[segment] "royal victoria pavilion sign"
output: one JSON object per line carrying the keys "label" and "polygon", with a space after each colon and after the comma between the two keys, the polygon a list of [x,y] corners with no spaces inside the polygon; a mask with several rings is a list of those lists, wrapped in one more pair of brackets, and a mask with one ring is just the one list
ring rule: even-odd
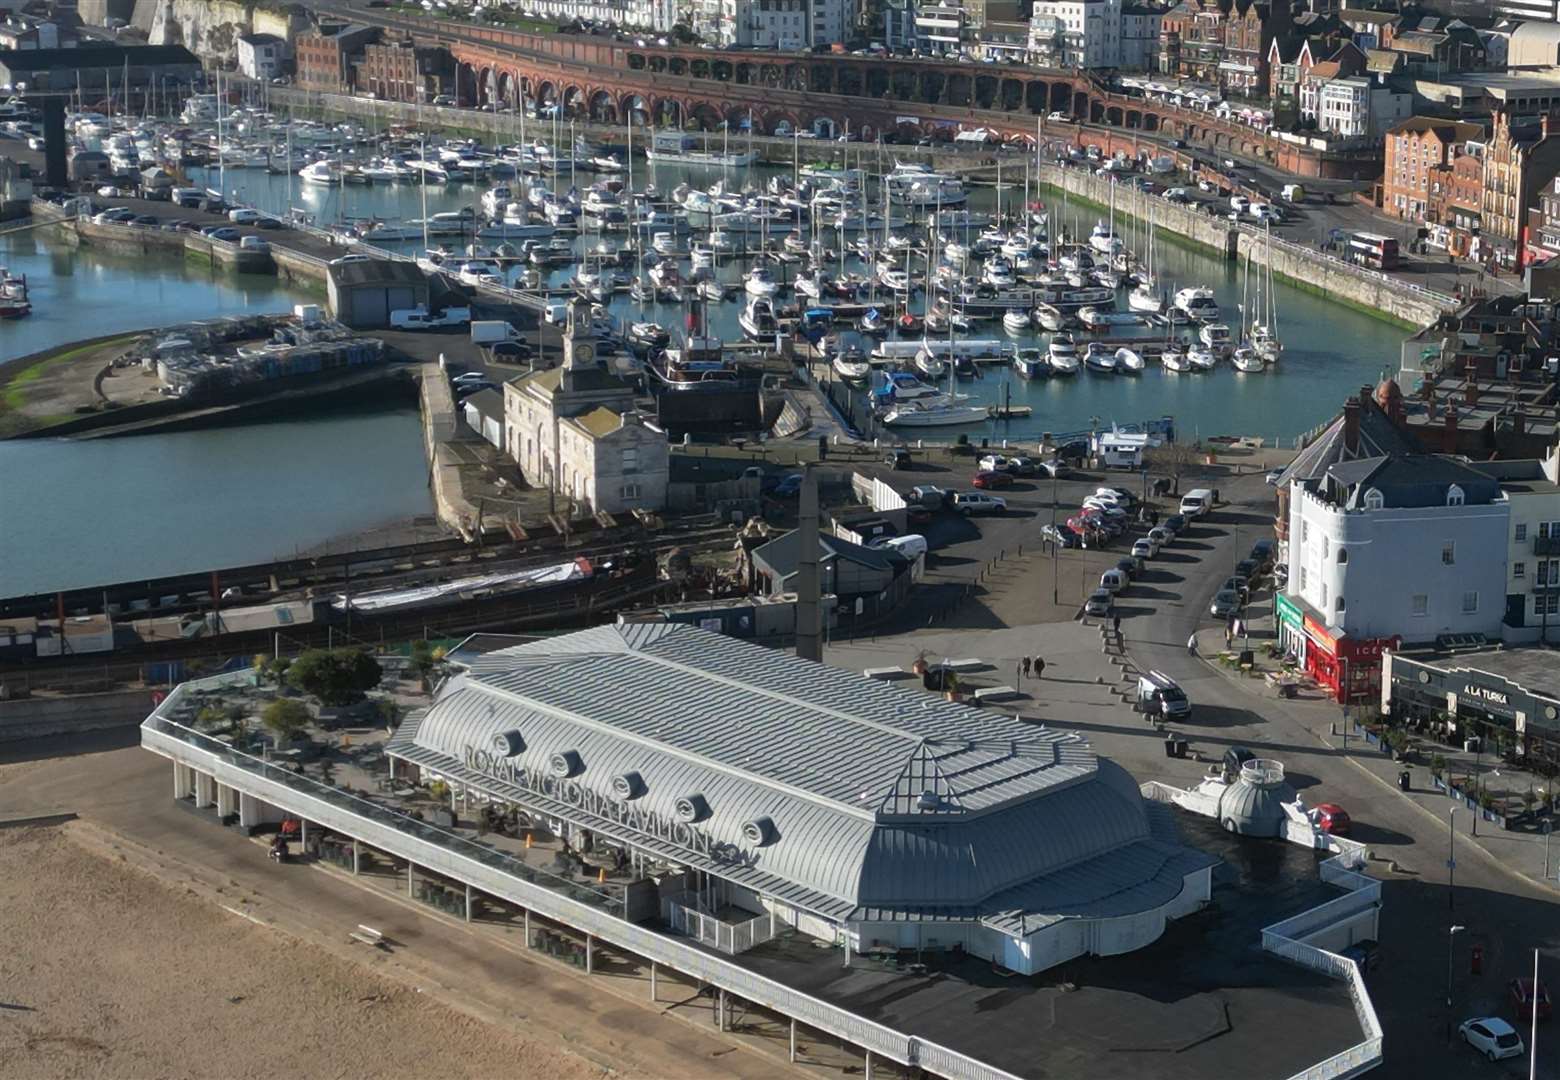
{"label": "royal victoria pavilion sign", "polygon": [[[667,843],[715,863],[753,867],[760,860],[757,851],[715,838],[698,824],[709,812],[699,794],[678,799],[676,817],[670,817],[635,803],[644,790],[643,782],[635,772],[614,777],[612,793],[602,793],[573,778],[580,765],[573,751],[553,755],[546,769],[529,768],[514,761],[504,733],[494,737],[495,749],[466,744],[461,755],[465,768],[650,838]],[[770,840],[771,823],[765,822],[744,825],[744,837],[760,846]]]}

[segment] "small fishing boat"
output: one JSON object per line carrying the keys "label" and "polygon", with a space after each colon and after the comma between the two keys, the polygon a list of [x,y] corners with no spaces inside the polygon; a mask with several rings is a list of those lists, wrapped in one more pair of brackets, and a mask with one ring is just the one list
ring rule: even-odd
{"label": "small fishing boat", "polygon": [[859,318],[857,328],[860,333],[870,336],[884,336],[888,333],[889,327],[888,322],[877,308],[871,308]]}
{"label": "small fishing boat", "polygon": [[1081,367],[1076,344],[1071,334],[1063,333],[1054,336],[1049,343],[1047,361],[1053,373],[1061,375],[1072,375],[1077,373]]}
{"label": "small fishing boat", "polygon": [[1084,354],[1084,366],[1094,373],[1114,375],[1117,369],[1117,362],[1115,354],[1109,351],[1102,345],[1096,342],[1090,342]]}

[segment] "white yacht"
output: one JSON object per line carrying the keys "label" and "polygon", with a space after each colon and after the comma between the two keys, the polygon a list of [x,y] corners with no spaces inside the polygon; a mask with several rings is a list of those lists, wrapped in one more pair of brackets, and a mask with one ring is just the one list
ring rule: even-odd
{"label": "white yacht", "polygon": [[1224,354],[1228,352],[1232,345],[1231,329],[1226,325],[1221,323],[1204,323],[1199,330],[1199,340],[1206,346],[1217,354]]}
{"label": "white yacht", "polygon": [[1213,322],[1219,318],[1219,306],[1211,289],[1200,287],[1186,287],[1175,293],[1174,306],[1191,319],[1202,322]]}
{"label": "white yacht", "polygon": [[1048,373],[1049,368],[1045,354],[1040,348],[1019,348],[1014,356],[1013,365],[1016,372],[1025,379],[1042,378]]}
{"label": "white yacht", "polygon": [[327,161],[315,161],[299,170],[298,174],[304,182],[326,186],[339,186],[342,179],[340,168]]}
{"label": "white yacht", "polygon": [[1178,342],[1165,345],[1161,355],[1161,365],[1167,371],[1178,373],[1189,372],[1191,368],[1184,346]]}
{"label": "white yacht", "polygon": [[982,279],[984,283],[998,289],[1012,288],[1016,283],[1011,263],[1006,259],[1000,256],[988,260],[983,268]]}
{"label": "white yacht", "polygon": [[916,370],[924,377],[935,382],[947,373],[947,362],[926,349],[922,349],[915,355],[914,362]]}
{"label": "white yacht", "polygon": [[1061,333],[1053,336],[1049,344],[1047,358],[1051,369],[1056,375],[1072,375],[1077,373],[1081,367],[1076,344],[1071,334]]}
{"label": "white yacht", "polygon": [[1243,346],[1234,350],[1231,359],[1232,365],[1236,371],[1250,373],[1258,373],[1266,370],[1266,362],[1254,347]]}
{"label": "white yacht", "polygon": [[1163,298],[1146,285],[1140,284],[1127,295],[1128,307],[1133,311],[1149,314],[1159,314],[1163,311],[1164,303]]}
{"label": "white yacht", "polygon": [[514,199],[514,192],[509,184],[499,184],[490,188],[482,194],[481,201],[482,209],[489,220],[502,218],[507,208]]}
{"label": "white yacht", "polygon": [[765,296],[754,295],[750,297],[743,311],[739,316],[739,324],[744,332],[751,340],[772,339],[778,330],[772,299]]}
{"label": "white yacht", "polygon": [[1198,372],[1206,372],[1214,370],[1217,364],[1217,355],[1211,350],[1199,342],[1189,346],[1186,353],[1186,359],[1190,370]]}
{"label": "white yacht", "polygon": [[1041,303],[1034,309],[1033,320],[1043,329],[1050,332],[1058,332],[1064,329],[1066,317],[1059,309],[1049,304]]}
{"label": "white yacht", "polygon": [[750,296],[765,297],[773,297],[779,292],[779,285],[770,269],[763,266],[755,266],[748,273],[744,282],[744,289]]}
{"label": "white yacht", "polygon": [[858,349],[846,349],[835,354],[831,362],[834,373],[843,380],[853,383],[861,383],[867,381],[871,374],[871,366],[865,355]]}
{"label": "white yacht", "polygon": [[952,401],[929,403],[912,401],[895,407],[885,414],[882,421],[885,425],[900,427],[923,427],[968,425],[985,422],[990,416],[985,406],[960,404]]}
{"label": "white yacht", "polygon": [[1101,374],[1115,374],[1117,369],[1117,360],[1115,354],[1108,351],[1096,342],[1090,342],[1084,354],[1084,365],[1091,371]]}
{"label": "white yacht", "polygon": [[1022,309],[1011,309],[1003,315],[1002,320],[1004,328],[1009,334],[1018,335],[1026,333],[1031,329],[1031,316]]}
{"label": "white yacht", "polygon": [[1141,374],[1146,366],[1141,354],[1135,350],[1128,347],[1122,347],[1117,349],[1115,353],[1116,371],[1127,374]]}
{"label": "white yacht", "polygon": [[646,160],[652,163],[666,162],[672,164],[742,168],[751,164],[755,156],[752,151],[731,152],[705,149],[697,138],[681,131],[656,132],[650,146],[646,151]]}
{"label": "white yacht", "polygon": [[877,278],[883,286],[895,292],[907,292],[911,287],[910,276],[908,272],[887,262],[879,262],[877,272]]}

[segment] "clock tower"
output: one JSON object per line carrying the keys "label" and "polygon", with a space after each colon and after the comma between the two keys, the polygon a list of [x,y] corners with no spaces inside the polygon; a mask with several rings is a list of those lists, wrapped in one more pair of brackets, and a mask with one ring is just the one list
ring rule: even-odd
{"label": "clock tower", "polygon": [[591,331],[590,305],[583,297],[577,297],[570,304],[562,344],[563,351],[561,389],[568,391],[579,389],[580,374],[597,368],[594,337]]}

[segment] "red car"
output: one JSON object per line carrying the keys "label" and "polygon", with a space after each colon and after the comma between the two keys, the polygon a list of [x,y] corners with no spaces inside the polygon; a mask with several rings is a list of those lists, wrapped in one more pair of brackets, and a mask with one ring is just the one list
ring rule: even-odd
{"label": "red car", "polygon": [[1013,484],[1013,478],[1011,474],[1004,471],[989,470],[977,473],[973,478],[972,483],[975,488],[982,489],[1006,488]]}
{"label": "red car", "polygon": [[1337,805],[1329,803],[1325,803],[1315,806],[1317,825],[1325,833],[1341,836],[1347,836],[1350,830],[1351,820],[1347,812]]}
{"label": "red car", "polygon": [[1508,990],[1516,1016],[1519,1020],[1531,1022],[1535,1009],[1539,1020],[1549,1020],[1552,1015],[1552,1005],[1547,989],[1541,980],[1537,983],[1536,995],[1532,978],[1517,978],[1508,983]]}

